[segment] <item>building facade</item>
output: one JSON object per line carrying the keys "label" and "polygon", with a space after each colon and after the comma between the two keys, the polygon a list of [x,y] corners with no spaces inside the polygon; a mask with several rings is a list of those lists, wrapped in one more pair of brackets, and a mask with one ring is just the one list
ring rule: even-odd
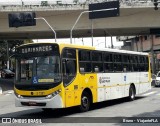
{"label": "building facade", "polygon": [[150,55],[151,62],[152,68],[152,73],[156,74],[159,70],[160,72],[160,35],[148,35],[144,36],[140,36],[130,37],[125,37],[123,38],[124,46],[122,46],[122,49],[125,50],[129,50],[141,52],[148,52]]}

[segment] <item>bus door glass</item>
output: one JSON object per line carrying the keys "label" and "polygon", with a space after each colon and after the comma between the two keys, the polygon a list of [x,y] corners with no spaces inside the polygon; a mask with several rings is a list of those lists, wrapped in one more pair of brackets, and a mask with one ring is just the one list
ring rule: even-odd
{"label": "bus door glass", "polygon": [[32,79],[33,71],[33,59],[29,58],[31,59],[21,59],[20,64],[20,72],[21,70],[20,75],[22,81],[25,81],[23,80],[28,81]]}

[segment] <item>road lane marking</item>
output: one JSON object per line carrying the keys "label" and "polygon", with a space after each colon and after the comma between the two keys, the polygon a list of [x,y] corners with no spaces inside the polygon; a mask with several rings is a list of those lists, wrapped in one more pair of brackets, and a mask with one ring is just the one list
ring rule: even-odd
{"label": "road lane marking", "polygon": [[149,96],[149,95],[157,93],[157,91],[153,91],[142,95],[143,96]]}
{"label": "road lane marking", "polygon": [[160,93],[156,94],[156,95],[160,96]]}

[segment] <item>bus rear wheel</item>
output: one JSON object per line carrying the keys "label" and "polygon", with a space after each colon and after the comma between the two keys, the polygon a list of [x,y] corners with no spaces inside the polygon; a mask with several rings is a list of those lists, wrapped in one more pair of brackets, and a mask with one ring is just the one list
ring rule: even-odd
{"label": "bus rear wheel", "polygon": [[133,85],[131,85],[129,91],[129,100],[131,101],[135,100],[135,89]]}
{"label": "bus rear wheel", "polygon": [[88,93],[87,92],[83,92],[81,97],[81,101],[80,110],[81,112],[85,112],[89,110],[90,109],[91,101],[91,100]]}

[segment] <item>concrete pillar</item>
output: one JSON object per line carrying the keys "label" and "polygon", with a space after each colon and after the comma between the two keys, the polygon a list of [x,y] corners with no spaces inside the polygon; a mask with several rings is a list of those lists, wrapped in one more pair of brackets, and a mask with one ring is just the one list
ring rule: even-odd
{"label": "concrete pillar", "polygon": [[138,43],[137,45],[138,42],[136,38],[135,37],[136,49],[137,53],[138,51]]}
{"label": "concrete pillar", "polygon": [[143,36],[140,37],[141,48],[141,52],[143,52]]}
{"label": "concrete pillar", "polygon": [[156,74],[155,67],[155,60],[153,47],[154,37],[155,36],[151,35],[150,44],[151,42],[151,48],[150,53],[151,51],[151,58],[152,56],[151,61],[151,63],[152,67],[151,65],[152,70],[152,74]]}
{"label": "concrete pillar", "polygon": [[131,39],[131,51],[134,51],[134,43],[135,39]]}

